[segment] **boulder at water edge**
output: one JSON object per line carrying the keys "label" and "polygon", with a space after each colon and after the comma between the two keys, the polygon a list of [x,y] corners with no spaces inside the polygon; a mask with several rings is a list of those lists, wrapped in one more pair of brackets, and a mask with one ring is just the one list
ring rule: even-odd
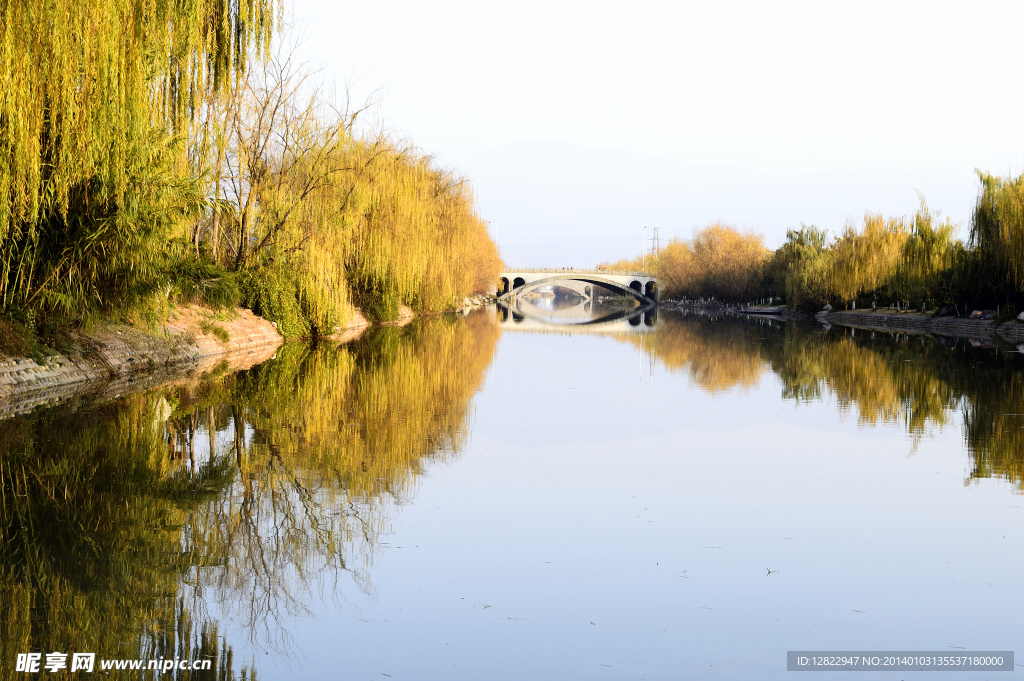
{"label": "boulder at water edge", "polygon": [[834,309],[833,308],[830,304],[826,304],[822,309],[821,311],[824,312],[830,312]]}
{"label": "boulder at water edge", "polygon": [[1017,315],[1016,320],[1019,322],[1024,323],[1024,312],[1021,312],[1021,313]]}

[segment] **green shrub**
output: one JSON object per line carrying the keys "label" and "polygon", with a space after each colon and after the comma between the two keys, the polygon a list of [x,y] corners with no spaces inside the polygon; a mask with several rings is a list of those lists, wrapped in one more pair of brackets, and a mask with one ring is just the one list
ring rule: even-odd
{"label": "green shrub", "polygon": [[398,319],[400,302],[397,287],[392,283],[385,282],[375,278],[369,278],[363,281],[350,281],[350,289],[353,295],[354,302],[363,312],[367,319],[376,322],[392,321]]}
{"label": "green shrub", "polygon": [[256,314],[277,323],[279,332],[287,338],[314,338],[331,334],[338,321],[336,312],[316,299],[317,291],[309,292],[303,287],[304,279],[292,269],[277,264],[263,268],[243,271],[239,277],[239,285],[243,305],[249,308]]}
{"label": "green shrub", "polygon": [[170,274],[172,288],[177,298],[190,302],[203,303],[215,309],[237,306],[242,295],[235,274],[227,271],[210,261],[192,257],[179,260],[172,268]]}
{"label": "green shrub", "polygon": [[300,338],[312,336],[309,322],[304,316],[299,298],[298,283],[294,274],[286,270],[275,268],[267,268],[256,271],[244,271],[239,278],[239,282],[243,305],[249,308],[256,314],[276,323],[279,332],[286,338]]}

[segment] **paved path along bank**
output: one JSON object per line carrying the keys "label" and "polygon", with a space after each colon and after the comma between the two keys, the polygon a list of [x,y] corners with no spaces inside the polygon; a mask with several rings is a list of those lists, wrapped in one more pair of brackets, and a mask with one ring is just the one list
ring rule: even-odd
{"label": "paved path along bank", "polygon": [[933,335],[959,337],[971,339],[990,339],[998,336],[1008,341],[1017,343],[1024,342],[1024,323],[1013,321],[1006,322],[997,326],[995,321],[954,317],[932,317],[931,315],[912,312],[906,313],[888,313],[852,311],[818,312],[814,318],[821,322],[858,328],[925,332]]}

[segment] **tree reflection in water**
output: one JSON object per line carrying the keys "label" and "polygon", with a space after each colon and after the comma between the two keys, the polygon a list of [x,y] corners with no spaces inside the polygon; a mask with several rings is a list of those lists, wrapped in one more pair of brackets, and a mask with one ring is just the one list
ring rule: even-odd
{"label": "tree reflection in water", "polygon": [[[0,579],[0,658],[7,664],[22,652],[96,652],[98,658],[210,657],[217,661],[210,673],[174,671],[173,679],[234,679],[232,652],[206,611],[203,598],[215,592],[221,610],[247,621],[254,638],[272,646],[288,647],[283,617],[304,610],[307,596],[347,573],[365,590],[379,534],[389,528],[388,508],[412,496],[424,464],[456,454],[467,440],[473,397],[492,358],[499,330],[483,314],[426,320],[405,328],[382,328],[348,347],[285,345],[273,360],[242,373],[216,376],[76,409],[57,407],[0,422],[0,508],[2,552]],[[256,675],[243,665],[241,678]]]}
{"label": "tree reflection in water", "polygon": [[[949,426],[957,413],[961,414],[965,441],[973,464],[967,483],[982,478],[1001,477],[1024,489],[1024,357],[1011,346],[892,333],[836,327],[827,330],[815,325],[730,316],[664,313],[657,334],[643,338],[644,351],[652,353],[669,371],[686,373],[695,385],[711,393],[756,387],[765,373],[771,370],[782,383],[782,397],[800,402],[834,399],[841,412],[855,413],[859,424],[868,426],[899,422],[914,439],[915,447],[929,432]],[[641,340],[628,339],[639,347]]]}

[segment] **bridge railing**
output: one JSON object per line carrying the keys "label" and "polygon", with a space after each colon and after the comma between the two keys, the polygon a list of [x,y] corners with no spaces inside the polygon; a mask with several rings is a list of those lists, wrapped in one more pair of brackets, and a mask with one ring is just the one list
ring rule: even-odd
{"label": "bridge railing", "polygon": [[564,273],[569,272],[577,274],[595,274],[616,275],[639,276],[643,277],[654,278],[651,274],[643,272],[618,270],[598,268],[592,269],[562,268],[510,268],[505,270],[502,274],[527,273]]}

